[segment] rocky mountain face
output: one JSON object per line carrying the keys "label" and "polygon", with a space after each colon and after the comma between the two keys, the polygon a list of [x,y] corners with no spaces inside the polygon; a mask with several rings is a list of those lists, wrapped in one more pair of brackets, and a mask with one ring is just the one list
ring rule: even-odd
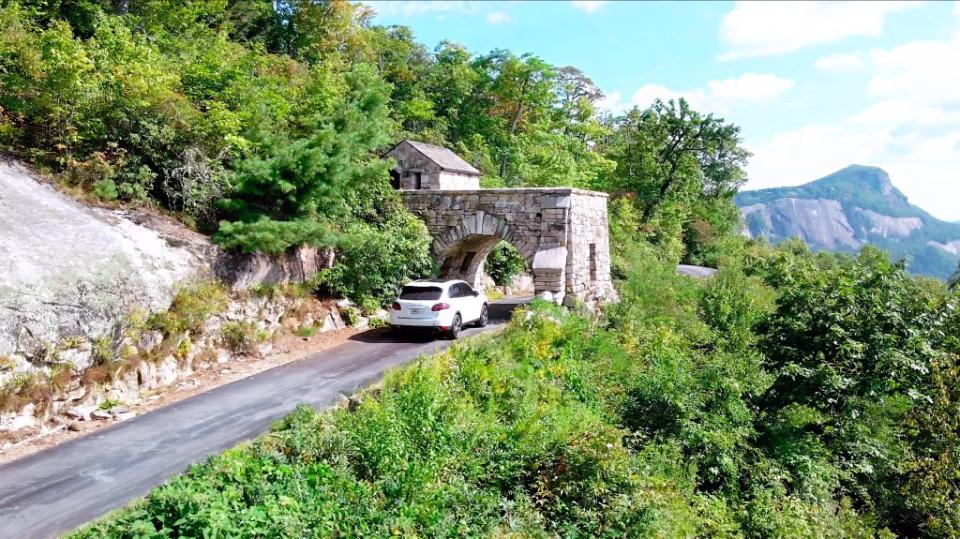
{"label": "rocky mountain face", "polygon": [[906,257],[912,272],[946,279],[955,271],[960,260],[960,224],[939,220],[912,204],[893,184],[885,171],[875,167],[852,165],[806,185],[741,192],[735,199],[744,217],[747,234],[751,237],[764,237],[775,244],[794,236],[800,238],[816,250],[854,252],[869,244],[888,250],[894,257]]}
{"label": "rocky mountain face", "polygon": [[332,262],[332,251],[303,248],[278,257],[224,253],[204,236],[169,218],[147,211],[126,211],[85,206],[53,188],[17,161],[0,159],[0,357],[30,356],[65,339],[93,339],[112,335],[125,318],[135,311],[152,312],[167,310],[179,285],[218,278],[238,290],[256,285],[304,281]]}

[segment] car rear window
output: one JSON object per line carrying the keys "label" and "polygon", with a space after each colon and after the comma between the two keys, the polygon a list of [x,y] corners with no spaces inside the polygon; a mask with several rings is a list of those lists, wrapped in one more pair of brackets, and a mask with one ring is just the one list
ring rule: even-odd
{"label": "car rear window", "polygon": [[436,300],[440,298],[442,294],[442,288],[438,287],[408,286],[404,286],[399,297],[402,300]]}

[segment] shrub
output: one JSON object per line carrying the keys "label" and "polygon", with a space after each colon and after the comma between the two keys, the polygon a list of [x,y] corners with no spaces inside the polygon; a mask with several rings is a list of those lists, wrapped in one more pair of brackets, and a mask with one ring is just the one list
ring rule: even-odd
{"label": "shrub", "polygon": [[248,321],[237,321],[224,324],[221,330],[221,335],[228,348],[237,353],[244,353],[251,354],[256,351],[256,345],[265,340],[265,335],[258,331],[255,323]]}
{"label": "shrub", "polygon": [[322,270],[317,279],[317,284],[323,293],[349,298],[360,304],[374,304],[383,305],[393,300],[401,287],[409,281],[430,274],[435,266],[429,251],[430,237],[422,223],[408,212],[398,212],[389,221],[378,227],[358,222],[349,227],[337,248],[336,262],[332,268]]}
{"label": "shrub", "polygon": [[226,288],[220,283],[211,281],[188,285],[178,290],[168,311],[151,314],[146,321],[146,325],[149,329],[161,331],[166,337],[189,331],[197,335],[202,329],[204,324],[210,316],[222,312],[230,301]]}
{"label": "shrub", "polygon": [[528,269],[526,262],[521,254],[510,244],[506,242],[501,242],[491,251],[485,261],[484,267],[486,272],[493,280],[497,286],[507,286],[512,282],[513,278],[521,274]]}

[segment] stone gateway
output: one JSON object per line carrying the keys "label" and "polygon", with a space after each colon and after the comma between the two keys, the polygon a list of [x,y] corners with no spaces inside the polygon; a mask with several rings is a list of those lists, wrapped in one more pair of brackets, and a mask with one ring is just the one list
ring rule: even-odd
{"label": "stone gateway", "polygon": [[610,275],[609,237],[606,194],[571,188],[523,188],[515,189],[418,189],[401,191],[406,206],[424,222],[434,239],[432,250],[440,265],[441,277],[460,278],[478,287],[482,285],[484,259],[500,241],[507,241],[519,250],[532,270],[536,296],[547,300],[570,303],[575,298],[588,304],[616,299]]}

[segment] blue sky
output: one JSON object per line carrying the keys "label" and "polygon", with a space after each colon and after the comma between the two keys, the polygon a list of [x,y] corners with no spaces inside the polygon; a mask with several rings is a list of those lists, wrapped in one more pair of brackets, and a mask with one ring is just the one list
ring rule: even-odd
{"label": "blue sky", "polygon": [[879,166],[887,170],[895,183],[913,202],[941,218],[960,221],[960,3],[858,2],[854,3],[730,2],[556,2],[365,1],[377,12],[375,23],[410,25],[419,41],[432,48],[445,38],[462,44],[478,54],[499,48],[532,53],[555,65],[573,65],[588,74],[607,94],[602,106],[617,112],[633,105],[647,106],[654,98],[685,97],[699,109],[718,114],[742,127],[746,145],[754,154],[748,169],[751,188],[798,184],[816,179],[851,163]]}

